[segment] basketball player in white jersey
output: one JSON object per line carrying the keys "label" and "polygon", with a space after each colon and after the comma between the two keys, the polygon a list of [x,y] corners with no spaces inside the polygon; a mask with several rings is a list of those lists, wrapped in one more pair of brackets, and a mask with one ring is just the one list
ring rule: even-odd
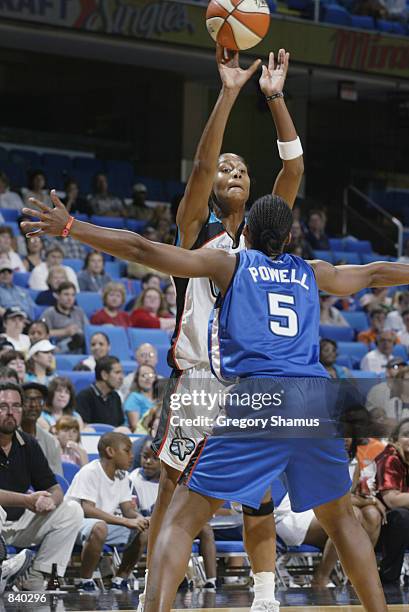
{"label": "basketball player in white jersey", "polygon": [[[244,240],[240,234],[244,224],[245,205],[249,197],[250,181],[245,160],[236,154],[220,154],[224,132],[230,112],[241,89],[261,65],[259,59],[246,70],[239,68],[238,53],[229,52],[217,46],[217,63],[222,82],[222,88],[214,109],[208,121],[197,149],[192,172],[177,214],[178,235],[177,244],[186,249],[209,248],[223,248],[232,252],[244,248]],[[204,386],[211,377],[207,348],[207,325],[216,297],[214,289],[207,278],[184,279],[174,278],[177,294],[177,323],[168,360],[173,369],[168,396],[177,385],[189,385],[189,380],[196,388],[202,380]],[[280,196],[292,207],[298,191],[303,172],[302,147],[284,101],[283,89],[288,69],[289,54],[280,49],[275,67],[274,54],[270,54],[268,66],[263,66],[259,84],[272,114],[278,137],[278,148],[283,164],[274,184],[273,193]],[[153,445],[162,463],[158,497],[150,523],[148,553],[148,565],[166,510],[170,503],[178,479],[206,431],[201,428],[185,432],[170,425],[171,410],[165,398],[158,434]],[[268,491],[258,512],[244,506],[244,539],[254,575],[255,597],[251,611],[278,609],[274,594],[275,531],[271,495]],[[124,247],[123,231],[117,230],[107,246],[101,239],[101,229],[87,223],[87,231],[76,238],[99,249],[126,260],[130,255]],[[138,612],[143,612],[144,595],[141,595]],[[76,222],[68,228],[75,233]],[[53,194],[54,204],[59,199]]]}

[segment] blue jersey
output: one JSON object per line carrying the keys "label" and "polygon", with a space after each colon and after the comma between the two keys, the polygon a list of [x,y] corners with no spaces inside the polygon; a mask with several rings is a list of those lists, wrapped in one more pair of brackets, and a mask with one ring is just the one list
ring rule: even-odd
{"label": "blue jersey", "polygon": [[312,267],[301,258],[290,254],[282,254],[274,261],[260,251],[249,250],[238,252],[236,269],[225,295],[218,300],[209,323],[209,355],[213,373],[221,380],[227,380],[250,377],[330,377],[319,361],[319,331],[320,311],[318,289]]}

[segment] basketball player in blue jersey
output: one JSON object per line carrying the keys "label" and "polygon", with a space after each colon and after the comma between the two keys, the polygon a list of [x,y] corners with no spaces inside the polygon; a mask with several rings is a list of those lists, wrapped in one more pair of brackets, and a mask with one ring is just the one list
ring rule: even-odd
{"label": "basketball player in blue jersey", "polygon": [[[219,371],[223,377],[251,381],[258,378],[284,380],[310,379],[312,389],[324,389],[329,376],[319,362],[319,289],[335,295],[353,294],[364,288],[404,285],[409,283],[409,265],[379,262],[361,266],[334,266],[322,261],[305,262],[302,258],[282,253],[290,238],[292,214],[287,204],[277,196],[265,196],[254,203],[243,232],[248,250],[233,254],[220,249],[187,250],[151,242],[134,233],[102,228],[95,230],[92,225],[71,219],[61,202],[53,195],[55,207],[52,211],[38,201],[41,212],[24,210],[41,221],[24,223],[23,230],[61,235],[69,225],[73,237],[96,248],[101,240],[107,253],[116,252],[118,232],[130,259],[179,278],[210,278],[220,290],[221,297],[211,328],[210,354],[215,372]],[[151,564],[155,570],[149,575],[145,612],[169,612],[188,562],[194,537],[225,500],[234,500],[257,509],[272,481],[282,473],[286,475],[292,506],[297,511],[313,508],[318,519],[334,543],[343,566],[367,612],[385,612],[387,608],[379,578],[372,545],[354,515],[349,494],[350,483],[347,460],[342,439],[309,438],[253,439],[210,436],[184,474],[184,483],[176,489],[154,549]],[[295,401],[288,408],[294,413],[304,415],[309,400],[298,393],[294,384]],[[278,603],[266,602],[265,612],[278,612]]]}
{"label": "basketball player in blue jersey", "polygon": [[[178,245],[191,250],[203,247],[207,249],[223,248],[233,253],[244,248],[243,228],[245,206],[249,196],[250,180],[244,160],[236,154],[220,154],[224,132],[230,112],[241,89],[254,74],[259,65],[257,60],[247,71],[240,68],[237,54],[217,46],[217,63],[222,83],[222,89],[199,143],[195,157],[193,170],[177,213]],[[211,377],[207,346],[207,324],[217,295],[208,278],[188,278],[174,277],[177,294],[177,323],[168,360],[173,369],[170,392],[175,384],[203,386]],[[263,67],[259,85],[266,97],[277,131],[279,152],[283,163],[272,192],[282,197],[292,206],[295,200],[303,172],[302,148],[292,121],[285,104],[282,93],[288,69],[289,54],[280,48],[275,67],[274,54],[270,54],[268,66]],[[187,431],[171,426],[169,404],[165,401],[154,447],[161,460],[161,473],[158,497],[150,523],[148,554],[148,566],[155,541],[178,480],[195,450],[195,446],[206,433],[202,426]],[[253,572],[255,584],[255,596],[252,612],[260,611],[258,601],[274,603],[274,545],[275,533],[271,495],[268,491],[259,509],[244,508],[244,537]],[[116,257],[128,258],[121,234],[117,233]],[[104,250],[104,241],[98,241],[98,250]],[[137,612],[143,612],[143,594]],[[183,413],[185,417],[192,415],[188,406]]]}

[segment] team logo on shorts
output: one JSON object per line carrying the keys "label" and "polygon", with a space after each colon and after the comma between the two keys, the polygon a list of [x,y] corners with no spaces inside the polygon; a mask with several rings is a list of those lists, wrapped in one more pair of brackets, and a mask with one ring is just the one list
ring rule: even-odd
{"label": "team logo on shorts", "polygon": [[194,450],[196,445],[194,440],[183,436],[180,428],[176,428],[176,437],[173,438],[170,447],[170,452],[177,457],[182,461],[189,455],[191,455]]}

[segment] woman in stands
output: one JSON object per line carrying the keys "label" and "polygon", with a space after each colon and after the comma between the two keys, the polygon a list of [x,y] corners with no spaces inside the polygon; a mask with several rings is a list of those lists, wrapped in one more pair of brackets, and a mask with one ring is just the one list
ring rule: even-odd
{"label": "woman in stands", "polygon": [[27,271],[27,272],[31,272],[37,265],[41,264],[44,260],[42,256],[43,248],[43,242],[40,236],[34,236],[30,237],[26,237],[26,241],[27,255],[23,260],[24,265]]}
{"label": "woman in stands", "polygon": [[64,462],[72,463],[81,467],[88,463],[88,454],[82,446],[81,441],[80,428],[78,420],[72,416],[64,415],[59,418],[55,426],[56,435],[61,449],[61,460]]}
{"label": "woman in stands", "polygon": [[141,328],[155,328],[173,331],[175,326],[175,318],[167,311],[165,301],[162,292],[156,288],[150,287],[143,291],[136,302],[135,307],[130,316],[130,326]]}
{"label": "woman in stands", "polygon": [[78,213],[84,214],[89,216],[93,214],[92,208],[86,199],[80,196],[79,191],[79,186],[77,182],[73,179],[68,179],[64,185],[66,196],[62,201],[63,201],[67,209],[71,214]]}
{"label": "woman in stands", "polygon": [[55,368],[55,362],[53,354],[55,347],[49,340],[42,340],[32,345],[28,353],[27,370],[27,375],[26,379],[31,382],[37,382],[46,386],[51,382]]}
{"label": "woman in stands", "polygon": [[168,312],[171,316],[176,317],[177,306],[176,303],[176,292],[173,283],[170,283],[164,287],[163,293],[165,298],[166,306]]}
{"label": "woman in stands", "polygon": [[156,371],[154,367],[147,365],[142,365],[136,370],[129,394],[124,404],[124,411],[128,420],[128,425],[132,432],[146,433],[143,427],[141,431],[137,430],[139,421],[144,417],[147,412],[155,406],[154,385],[157,379]]}
{"label": "woman in stands", "polygon": [[91,355],[87,358],[79,363],[75,366],[74,370],[79,371],[79,370],[86,371],[95,371],[96,360],[109,355],[111,348],[110,342],[108,337],[105,333],[101,332],[96,332],[91,336],[90,343]]}
{"label": "woman in stands", "polygon": [[78,273],[77,277],[81,291],[101,292],[106,285],[111,281],[111,277],[104,271],[104,262],[102,254],[97,251],[93,251],[87,254],[82,271]]}
{"label": "woman in stands", "polygon": [[48,386],[48,395],[46,404],[38,422],[42,427],[48,431],[54,427],[59,418],[63,416],[72,416],[78,421],[81,430],[85,427],[80,414],[74,409],[75,403],[75,390],[73,384],[68,378],[57,376],[52,380]]}
{"label": "woman in stands", "polygon": [[19,384],[23,384],[26,380],[26,364],[24,355],[22,352],[14,350],[9,350],[0,355],[0,366],[7,367],[11,368],[16,371],[19,380]]}
{"label": "woman in stands", "polygon": [[46,177],[43,171],[39,170],[35,170],[30,173],[28,178],[27,187],[22,189],[23,196],[25,205],[29,205],[29,198],[35,198],[41,202],[45,204],[51,208],[52,204],[49,193],[49,190],[45,188],[46,186]]}
{"label": "woman in stands", "polygon": [[337,357],[337,343],[330,339],[323,338],[320,342],[320,361],[327,371],[332,378],[342,378],[344,379],[350,377],[350,372],[346,367],[335,364]]}
{"label": "woman in stands", "polygon": [[109,324],[122,327],[127,327],[130,325],[129,316],[123,309],[126,299],[126,292],[124,286],[120,283],[110,282],[105,285],[103,292],[103,308],[94,313],[90,318],[90,322],[95,325],[102,325]]}

